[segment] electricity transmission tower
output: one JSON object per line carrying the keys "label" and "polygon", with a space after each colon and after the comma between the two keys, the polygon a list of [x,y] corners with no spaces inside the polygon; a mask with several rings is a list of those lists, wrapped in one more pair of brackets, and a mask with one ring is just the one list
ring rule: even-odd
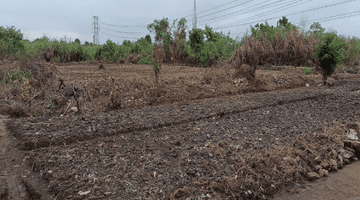
{"label": "electricity transmission tower", "polygon": [[93,38],[93,44],[99,45],[99,22],[98,24],[99,20],[98,16],[93,16],[93,20],[94,20],[93,24],[94,28],[93,26],[94,33]]}
{"label": "electricity transmission tower", "polygon": [[197,24],[196,9],[196,0],[194,0],[194,8],[193,23],[193,29],[196,29]]}

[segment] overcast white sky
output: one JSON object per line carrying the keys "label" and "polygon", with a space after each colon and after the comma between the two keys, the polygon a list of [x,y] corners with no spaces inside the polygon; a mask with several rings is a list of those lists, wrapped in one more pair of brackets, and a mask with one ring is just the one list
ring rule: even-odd
{"label": "overcast white sky", "polygon": [[[120,44],[125,38],[133,41],[150,33],[145,26],[151,23],[156,19],[160,20],[164,17],[169,17],[169,23],[186,16],[188,28],[192,28],[192,18],[194,6],[194,0],[158,0],[154,1],[144,0],[121,1],[117,0],[108,0],[104,1],[94,0],[63,0],[59,1],[47,0],[0,0],[0,26],[14,26],[24,34],[24,39],[34,40],[45,35],[51,38],[61,39],[65,37],[72,40],[79,38],[82,43],[86,40],[92,43],[93,37],[93,16],[99,16],[100,38],[100,45],[108,39]],[[250,30],[250,25],[254,26],[257,23],[264,23],[266,19],[275,18],[268,21],[270,25],[274,25],[284,15],[294,24],[299,25],[301,18],[307,19],[307,30],[315,20],[321,23],[322,27],[335,29],[339,34],[360,37],[360,0],[233,0],[197,0],[196,4],[198,28],[204,29],[206,23],[217,31],[226,33],[231,32],[231,37],[242,36],[246,29]],[[118,26],[110,26],[105,24],[120,25]]]}

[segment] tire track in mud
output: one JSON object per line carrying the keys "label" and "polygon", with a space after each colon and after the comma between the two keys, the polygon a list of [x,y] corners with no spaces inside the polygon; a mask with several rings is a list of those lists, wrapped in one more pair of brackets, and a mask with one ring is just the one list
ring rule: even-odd
{"label": "tire track in mud", "polygon": [[[238,100],[228,100],[220,102],[206,102],[177,106],[162,106],[150,107],[139,109],[128,109],[120,111],[112,111],[92,117],[88,115],[63,118],[56,117],[46,120],[42,118],[25,119],[24,126],[19,126],[15,124],[15,120],[8,124],[8,129],[13,131],[15,137],[20,140],[19,147],[25,150],[56,145],[70,144],[77,141],[82,141],[96,138],[149,130],[172,126],[209,120],[216,118],[222,118],[245,113],[262,110],[266,108],[288,105],[310,101],[319,106],[331,112],[337,110],[336,106],[330,103],[338,100],[343,104],[353,104],[351,105],[339,105],[347,107],[351,106],[355,108],[360,105],[357,97],[352,97],[353,95],[358,96],[360,89],[360,79],[356,80],[345,80],[337,81],[333,87],[321,87],[317,89],[310,89],[294,90],[283,92],[262,93],[252,94],[238,98]],[[78,132],[74,135],[70,132]],[[354,108],[346,108],[350,110]],[[263,95],[267,96],[264,99]]]}
{"label": "tire track in mud", "polygon": [[33,189],[32,184],[41,185],[38,178],[31,176],[32,175],[29,168],[21,162],[24,155],[24,153],[14,149],[14,142],[11,137],[5,129],[5,121],[4,117],[0,115],[0,175],[0,199],[28,200],[38,199],[42,196],[48,199],[48,195],[43,190],[39,191],[45,195],[40,195],[37,191]]}

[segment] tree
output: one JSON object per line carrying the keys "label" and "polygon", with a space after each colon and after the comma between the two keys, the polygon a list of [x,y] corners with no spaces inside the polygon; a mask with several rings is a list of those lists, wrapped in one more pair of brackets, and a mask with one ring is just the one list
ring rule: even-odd
{"label": "tree", "polygon": [[313,34],[318,38],[322,38],[324,35],[326,29],[324,28],[322,28],[321,24],[317,22],[314,22],[310,27],[310,31],[309,29],[308,34]]}
{"label": "tree", "polygon": [[151,44],[152,40],[151,42],[151,36],[149,34],[145,36],[145,40],[149,43]]}
{"label": "tree", "polygon": [[148,25],[147,28],[150,32],[155,32],[155,42],[158,42],[164,44],[164,51],[165,55],[169,50],[169,46],[168,48],[171,38],[171,31],[172,27],[169,27],[169,25],[168,18],[164,18],[161,20],[154,20],[154,22],[153,23]]}
{"label": "tree", "polygon": [[334,33],[326,33],[319,44],[314,47],[314,51],[313,56],[314,59],[319,59],[320,65],[322,69],[323,73],[323,84],[326,84],[327,77],[332,75],[333,74],[338,63],[339,63],[343,60],[346,59],[345,52],[344,47],[343,49],[344,44],[344,40],[340,38]]}
{"label": "tree", "polygon": [[[174,41],[176,48],[176,55],[179,56],[183,55],[185,46],[186,46],[186,27],[187,29],[186,22],[187,22],[185,18],[181,18],[178,23],[176,27],[176,29],[173,33],[174,37],[173,41]],[[173,28],[174,27],[177,20],[174,20],[173,24]]]}
{"label": "tree", "polygon": [[127,40],[124,40],[122,44],[124,46],[130,46],[131,45],[131,41]]}

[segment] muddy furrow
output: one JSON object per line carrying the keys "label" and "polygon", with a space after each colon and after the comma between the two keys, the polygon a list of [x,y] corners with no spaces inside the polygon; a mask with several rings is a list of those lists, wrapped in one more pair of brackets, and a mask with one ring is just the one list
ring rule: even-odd
{"label": "muddy furrow", "polygon": [[[19,145],[20,149],[30,150],[35,148],[67,144],[100,137],[116,135],[139,131],[142,131],[190,123],[194,123],[215,118],[226,118],[236,115],[240,115],[251,112],[258,112],[275,107],[282,106],[289,107],[286,112],[278,116],[291,112],[293,116],[289,115],[289,120],[295,117],[300,120],[307,120],[310,126],[298,131],[312,131],[321,126],[327,126],[329,121],[342,119],[341,113],[345,114],[359,109],[360,79],[355,80],[343,80],[335,82],[334,86],[330,87],[322,87],[315,89],[304,89],[275,93],[261,93],[242,96],[236,99],[219,102],[207,102],[176,106],[175,105],[167,106],[148,107],[140,109],[128,109],[120,111],[113,111],[95,116],[86,115],[61,118],[60,117],[47,119],[41,118],[15,119],[6,124],[8,129],[13,133],[16,138],[20,140]],[[316,124],[312,118],[321,117],[322,113],[332,113],[321,124]],[[307,109],[314,109],[319,110],[314,114],[310,114],[316,116],[309,116],[305,114]],[[264,115],[260,116],[276,117],[276,113]],[[250,121],[252,120],[248,118],[243,122]]]}
{"label": "muddy furrow", "polygon": [[[0,115],[0,150],[1,148],[0,157],[0,199],[28,200],[29,199],[40,199],[41,195],[34,189],[32,185],[40,186],[39,178],[34,177],[29,166],[25,163],[23,163],[22,157],[24,156],[24,152],[20,152],[16,149],[13,148],[15,143],[12,138],[5,129],[4,123],[4,119]],[[45,199],[49,197],[45,192],[44,188],[40,190],[44,194],[43,198]]]}

